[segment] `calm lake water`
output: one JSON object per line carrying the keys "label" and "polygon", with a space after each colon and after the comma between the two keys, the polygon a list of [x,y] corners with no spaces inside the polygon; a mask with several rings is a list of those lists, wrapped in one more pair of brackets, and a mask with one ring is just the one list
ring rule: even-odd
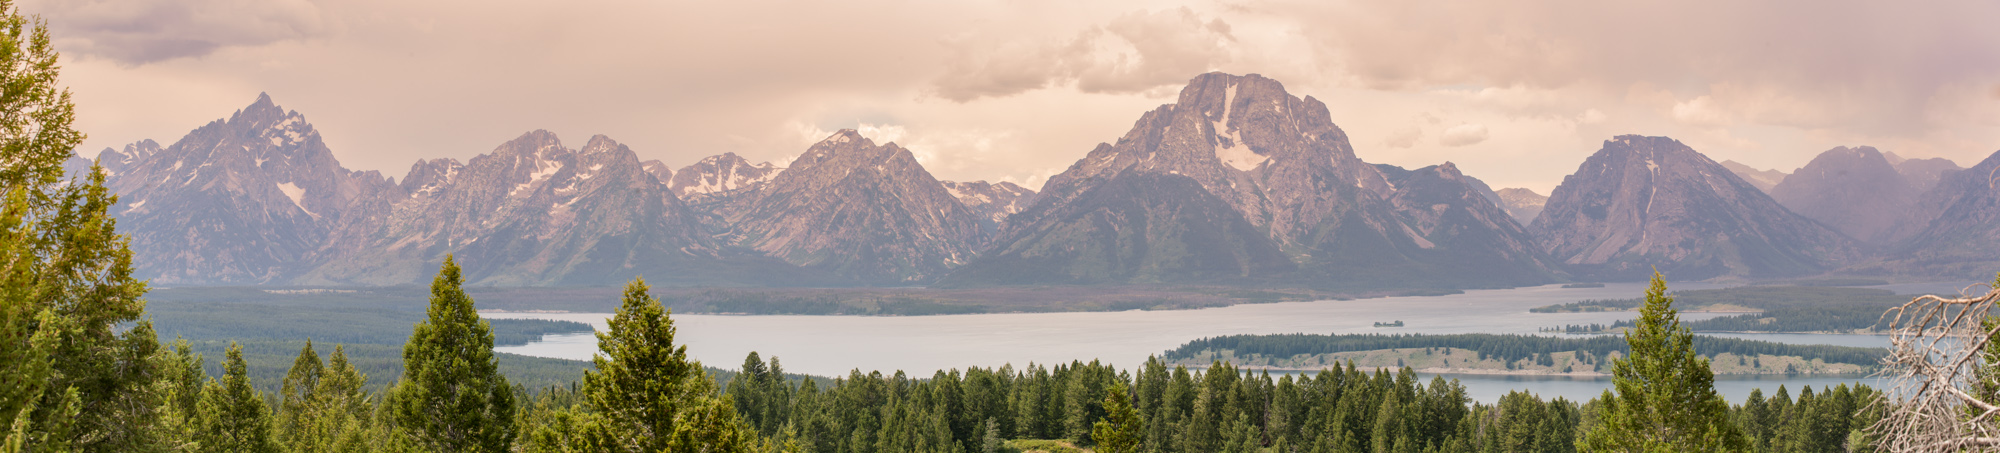
{"label": "calm lake water", "polygon": [[[749,352],[778,357],[788,371],[826,376],[846,376],[850,370],[903,370],[914,376],[928,376],[940,369],[1099,360],[1127,368],[1193,339],[1223,335],[1290,333],[1464,333],[1537,334],[1539,328],[1571,324],[1607,324],[1632,317],[1632,312],[1534,314],[1528,308],[1587,299],[1633,298],[1643,294],[1644,283],[1621,283],[1598,288],[1562,288],[1558,285],[1500,290],[1476,290],[1457,295],[1243,305],[1195,310],[956,315],[938,316],[781,316],[675,315],[676,341],[687,346],[690,356],[714,367],[737,368]],[[1510,390],[1522,390],[1585,401],[1611,386],[1608,379],[1466,375],[1449,375],[1462,381],[1477,400],[1491,402]],[[1767,377],[1718,378],[1717,387],[1733,401],[1740,401],[1753,387],[1772,392],[1783,383],[1795,393],[1800,385],[1822,386],[1861,381],[1866,377]],[[596,352],[594,335],[549,335],[540,342],[495,350],[523,355],[586,360]],[[1718,334],[1724,336],[1791,343],[1885,346],[1885,337],[1864,335]],[[606,330],[606,313],[483,313],[490,319],[525,318],[579,321]],[[1900,292],[1956,290],[1950,283],[1890,288]],[[1683,282],[1670,285],[1676,290],[1718,288],[1713,284]],[[1373,328],[1373,322],[1405,321],[1404,328]],[[1705,319],[1726,314],[1682,313],[1684,320]]]}

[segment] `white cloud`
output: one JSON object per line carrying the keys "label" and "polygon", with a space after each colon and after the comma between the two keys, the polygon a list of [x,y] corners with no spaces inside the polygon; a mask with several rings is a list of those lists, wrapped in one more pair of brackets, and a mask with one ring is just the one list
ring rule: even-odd
{"label": "white cloud", "polygon": [[128,66],[181,58],[201,57],[228,47],[257,46],[324,36],[334,26],[319,5],[306,0],[27,0],[21,5],[24,10],[40,15],[49,21],[61,49],[86,56],[109,59]]}
{"label": "white cloud", "polygon": [[1482,124],[1462,124],[1446,129],[1438,141],[1441,145],[1452,147],[1458,147],[1476,144],[1486,141],[1489,135],[1488,129]]}

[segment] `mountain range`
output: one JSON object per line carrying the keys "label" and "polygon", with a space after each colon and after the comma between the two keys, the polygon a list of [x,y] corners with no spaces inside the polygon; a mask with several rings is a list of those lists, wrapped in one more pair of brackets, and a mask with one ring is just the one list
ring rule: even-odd
{"label": "mountain range", "polygon": [[1905,159],[1867,147],[1835,148],[1790,174],[1713,160],[1669,137],[1613,137],[1547,197],[1519,188],[1493,189],[1449,162],[1413,169],[1363,162],[1319,99],[1291,95],[1278,80],[1210,72],[1193,78],[1174,102],[1143,113],[1121,138],[1100,144],[1036,191],[1009,182],[939,181],[901,144],[875,142],[851,129],[835,132],[782,165],[717,154],[677,170],[600,134],[572,150],[550,131],[531,131],[468,160],[418,159],[401,178],[343,168],[302,113],[284,110],[264,94],[242,110],[198,128],[166,147],[150,139],[99,152],[97,162],[120,197],[119,230],[130,235],[140,276],[165,285],[394,285],[420,283],[446,254],[457,255],[469,283],[499,286],[604,286],[643,276],[656,284],[691,286],[904,286],[1175,285],[1280,286],[1356,291],[1509,287],[1575,280],[1631,280],[1657,269],[1675,279],[1784,278],[1817,275],[1953,276],[1992,271],[2000,251],[2000,190],[1986,176],[2000,167],[1993,157],[1966,171],[1945,159]]}

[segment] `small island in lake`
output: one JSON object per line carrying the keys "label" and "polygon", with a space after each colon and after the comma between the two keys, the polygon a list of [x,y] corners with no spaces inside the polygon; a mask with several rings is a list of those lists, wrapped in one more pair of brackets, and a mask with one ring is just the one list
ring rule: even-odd
{"label": "small island in lake", "polygon": [[1405,326],[1404,322],[1400,320],[1395,321],[1386,323],[1384,322],[1375,322],[1373,327],[1403,327]]}
{"label": "small island in lake", "polygon": [[1572,283],[1563,285],[1562,288],[1602,288],[1606,286],[1602,283]]}

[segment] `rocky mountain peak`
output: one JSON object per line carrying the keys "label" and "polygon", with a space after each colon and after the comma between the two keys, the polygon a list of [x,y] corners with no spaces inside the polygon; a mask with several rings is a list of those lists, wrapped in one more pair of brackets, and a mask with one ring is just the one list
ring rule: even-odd
{"label": "rocky mountain peak", "polygon": [[1609,140],[1551,193],[1544,210],[1530,228],[1545,251],[1589,279],[1640,279],[1656,268],[1673,279],[1699,279],[1728,275],[1756,278],[1803,275],[1825,271],[1855,257],[1853,245],[1845,236],[1790,211],[1740,177],[1682,143],[1667,137],[1625,135]]}
{"label": "rocky mountain peak", "polygon": [[[1320,100],[1291,96],[1281,83],[1261,76],[1209,73],[1192,78],[1174,103],[1144,113],[1117,142],[1100,144],[1067,170],[1050,178],[1029,208],[1013,216],[982,262],[953,273],[948,284],[978,284],[1191,281],[1293,281],[1322,286],[1365,287],[1444,277],[1447,269],[1477,254],[1485,262],[1530,262],[1524,269],[1542,268],[1534,248],[1466,240],[1446,250],[1409,223],[1417,218],[1397,215],[1399,190],[1379,168],[1361,161]],[[1466,191],[1487,207],[1493,204],[1476,185],[1456,180],[1455,171],[1437,168],[1422,186]],[[1449,225],[1432,232],[1456,232],[1463,228],[1486,228],[1487,218],[1470,214],[1431,218]],[[1543,281],[1548,275],[1512,274],[1494,280]],[[1511,225],[1504,214],[1492,217]]]}

